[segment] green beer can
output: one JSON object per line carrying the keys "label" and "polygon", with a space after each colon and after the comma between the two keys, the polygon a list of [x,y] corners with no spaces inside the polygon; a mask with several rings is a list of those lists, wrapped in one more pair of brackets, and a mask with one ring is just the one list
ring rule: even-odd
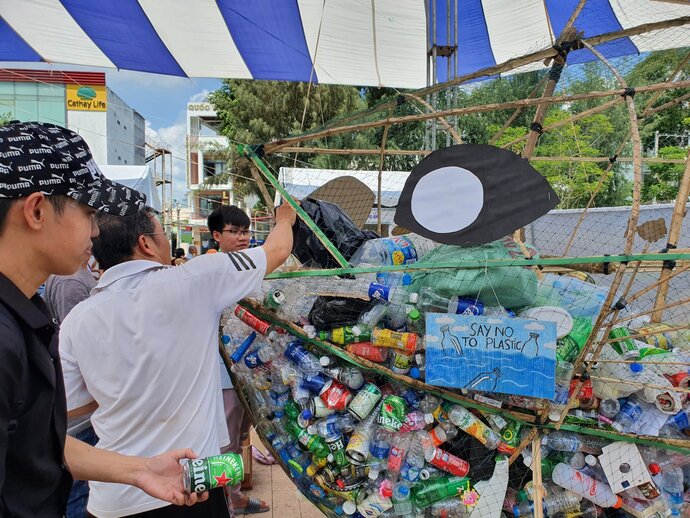
{"label": "green beer can", "polygon": [[407,414],[407,406],[405,400],[395,395],[388,395],[383,399],[383,403],[378,417],[378,421],[379,426],[391,431],[396,432],[400,430]]}
{"label": "green beer can", "polygon": [[191,459],[183,464],[183,482],[186,493],[207,491],[219,487],[230,485],[234,485],[240,483],[244,477],[244,471],[243,460],[239,454],[232,453],[228,453],[200,459]]}

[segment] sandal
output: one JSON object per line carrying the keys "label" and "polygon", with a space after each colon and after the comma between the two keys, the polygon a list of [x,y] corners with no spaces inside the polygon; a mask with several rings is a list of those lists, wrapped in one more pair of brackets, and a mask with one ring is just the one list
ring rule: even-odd
{"label": "sandal", "polygon": [[[267,512],[270,510],[270,507],[262,501],[257,498],[253,497],[249,497],[247,500],[247,505],[243,508],[234,508],[235,514],[257,514]],[[267,507],[261,507],[263,503]]]}
{"label": "sandal", "polygon": [[269,453],[265,453],[261,452],[258,448],[252,445],[251,447],[252,455],[253,459],[260,463],[264,465],[272,465],[276,463],[275,458]]}

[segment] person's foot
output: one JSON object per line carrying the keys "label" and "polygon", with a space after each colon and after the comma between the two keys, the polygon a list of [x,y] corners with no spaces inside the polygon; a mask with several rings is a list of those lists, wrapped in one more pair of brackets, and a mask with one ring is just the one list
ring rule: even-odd
{"label": "person's foot", "polygon": [[254,514],[267,512],[271,509],[266,502],[254,497],[250,497],[240,494],[239,495],[233,494],[231,498],[235,515]]}

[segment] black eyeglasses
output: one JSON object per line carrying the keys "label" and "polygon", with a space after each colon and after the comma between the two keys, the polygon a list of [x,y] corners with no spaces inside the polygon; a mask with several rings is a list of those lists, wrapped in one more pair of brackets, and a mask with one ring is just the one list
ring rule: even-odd
{"label": "black eyeglasses", "polygon": [[222,233],[227,232],[234,236],[248,236],[251,232],[247,229],[236,229],[233,228],[229,229],[225,229],[220,232]]}

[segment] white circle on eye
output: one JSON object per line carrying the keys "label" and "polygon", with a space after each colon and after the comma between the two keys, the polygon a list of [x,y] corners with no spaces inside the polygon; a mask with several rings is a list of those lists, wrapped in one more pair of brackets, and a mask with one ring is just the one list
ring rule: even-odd
{"label": "white circle on eye", "polygon": [[477,218],[484,204],[484,197],[483,186],[479,178],[470,171],[464,168],[455,166],[446,166],[435,170],[422,177],[415,187],[411,197],[411,207],[412,215],[418,223],[430,231],[438,233],[448,233],[460,231],[473,223]]}

